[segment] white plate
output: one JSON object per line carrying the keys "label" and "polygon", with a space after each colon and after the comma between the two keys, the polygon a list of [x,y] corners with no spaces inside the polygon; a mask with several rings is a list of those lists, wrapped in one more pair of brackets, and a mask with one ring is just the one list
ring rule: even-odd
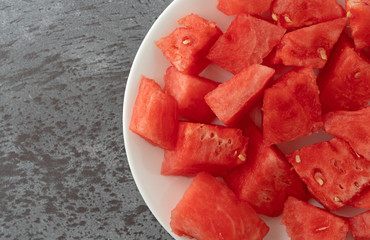
{"label": "white plate", "polygon": [[[217,0],[174,0],[169,6],[160,16],[151,28],[140,47],[135,58],[127,83],[124,100],[123,113],[123,128],[127,158],[135,181],[142,196],[151,211],[164,228],[176,239],[189,239],[187,238],[178,236],[173,233],[169,225],[170,219],[170,212],[176,205],[189,185],[192,179],[183,177],[166,177],[160,175],[160,168],[164,153],[162,149],[153,146],[129,130],[129,125],[132,113],[133,106],[137,95],[141,75],[154,79],[163,87],[164,83],[163,78],[165,71],[169,65],[168,61],[164,58],[161,51],[155,46],[154,41],[168,35],[178,26],[177,20],[191,13],[195,13],[208,20],[215,21],[223,32],[224,32],[234,17],[228,17],[217,10]],[[285,231],[285,227],[280,224],[282,217],[272,218],[261,216],[270,228],[269,232],[265,239],[270,240],[285,239],[289,239]],[[223,82],[232,76],[214,65],[210,65],[202,75],[209,77],[214,80]],[[350,208],[345,208],[336,213],[345,216],[349,216],[361,212]],[[338,1],[343,4],[344,0]],[[354,239],[349,236],[348,239]]]}

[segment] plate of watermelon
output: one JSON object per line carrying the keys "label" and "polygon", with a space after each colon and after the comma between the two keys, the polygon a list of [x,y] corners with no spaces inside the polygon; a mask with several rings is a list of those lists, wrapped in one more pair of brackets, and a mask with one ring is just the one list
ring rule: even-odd
{"label": "plate of watermelon", "polygon": [[357,1],[281,0],[250,1],[230,0],[174,0],[159,17],[148,32],[137,53],[126,86],[123,110],[123,128],[126,152],[132,173],[141,195],[156,218],[174,239],[279,239],[370,239],[370,126],[370,81],[369,40],[370,6],[368,0]]}

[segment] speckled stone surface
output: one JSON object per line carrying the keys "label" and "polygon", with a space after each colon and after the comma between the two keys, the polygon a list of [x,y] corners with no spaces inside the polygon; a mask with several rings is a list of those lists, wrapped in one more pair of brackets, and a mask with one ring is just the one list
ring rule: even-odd
{"label": "speckled stone surface", "polygon": [[170,0],[0,0],[0,183],[0,239],[171,239],[149,211],[136,188],[126,158],[122,133],[122,105],[126,81],[135,55],[143,38],[156,18],[170,4]]}

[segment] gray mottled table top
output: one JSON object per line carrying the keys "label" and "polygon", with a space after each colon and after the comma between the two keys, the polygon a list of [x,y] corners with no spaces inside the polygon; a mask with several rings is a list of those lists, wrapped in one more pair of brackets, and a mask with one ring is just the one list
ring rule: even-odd
{"label": "gray mottled table top", "polygon": [[131,174],[126,158],[122,133],[122,105],[126,81],[136,52],[147,31],[163,10],[170,4],[170,0],[0,0],[0,183],[0,239],[171,239],[149,211],[139,193]]}

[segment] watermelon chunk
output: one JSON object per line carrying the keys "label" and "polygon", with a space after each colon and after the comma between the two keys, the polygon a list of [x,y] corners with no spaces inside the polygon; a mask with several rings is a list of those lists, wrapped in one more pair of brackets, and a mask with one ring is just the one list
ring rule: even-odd
{"label": "watermelon chunk", "polygon": [[190,186],[185,192],[182,198],[175,208],[171,213],[171,220],[170,224],[173,232],[180,236],[185,235],[199,240],[218,239],[241,240],[239,239],[260,240],[266,235],[269,230],[268,226],[259,217],[255,211],[250,207],[248,203],[239,200],[231,190],[208,173],[202,172],[197,175],[193,180]]}
{"label": "watermelon chunk", "polygon": [[330,112],[324,116],[324,130],[328,133],[335,136],[339,137],[347,141],[355,151],[358,154],[362,155],[366,159],[370,162],[370,106],[365,108],[357,111],[344,111]]}
{"label": "watermelon chunk", "polygon": [[282,224],[286,225],[286,231],[292,240],[345,240],[349,230],[348,222],[343,218],[334,215],[324,210],[297,199],[293,197],[289,197],[285,203],[282,218]]}
{"label": "watermelon chunk", "polygon": [[246,129],[249,140],[247,155],[247,162],[240,166],[233,168],[224,178],[227,184],[241,200],[247,201],[258,213],[273,217],[281,214],[285,200],[291,195],[301,199],[307,200],[308,196],[305,185],[286,160],[283,154],[274,146],[268,147],[264,146],[261,132],[251,123]]}
{"label": "watermelon chunk", "polygon": [[206,103],[204,97],[207,93],[215,89],[218,85],[218,83],[208,79],[201,77],[186,74],[179,71],[174,67],[169,67],[166,72],[166,75],[164,76],[165,84],[165,92],[174,97],[177,101],[180,115],[192,121],[204,123],[209,123],[216,117],[212,111]]}
{"label": "watermelon chunk", "polygon": [[370,210],[350,218],[349,220],[350,228],[351,231],[353,236],[356,240],[369,240],[370,238]]}
{"label": "watermelon chunk", "polygon": [[257,14],[261,14],[269,10],[271,3],[274,0],[218,0],[218,3],[217,7],[220,11],[229,16],[231,15],[235,15],[240,13]]}
{"label": "watermelon chunk", "polygon": [[336,59],[333,59],[333,66],[328,68],[329,69],[324,68],[325,73],[320,77],[320,82],[319,86],[320,90],[320,98],[322,105],[322,109],[324,113],[331,111],[342,110],[357,110],[366,106],[370,100],[370,64],[359,56],[352,48],[346,47]]}
{"label": "watermelon chunk", "polygon": [[350,36],[350,34],[346,27],[342,32],[337,42],[334,46],[331,52],[327,62],[323,69],[319,71],[317,79],[317,83],[319,87],[319,89],[322,89],[322,85],[324,85],[335,67],[337,59],[342,53],[343,50],[347,47],[354,48],[354,45],[353,40]]}
{"label": "watermelon chunk", "polygon": [[247,14],[239,14],[234,19],[225,33],[217,40],[208,53],[207,58],[216,64],[230,72],[236,74],[249,65],[262,63],[263,58],[267,56],[276,44],[280,41],[286,30],[283,28],[270,23]]}
{"label": "watermelon chunk", "polygon": [[337,19],[309,26],[287,33],[276,47],[275,59],[274,62],[278,63],[280,62],[287,66],[302,66],[314,68],[323,68],[334,45],[337,41],[347,21],[346,17]]}
{"label": "watermelon chunk", "polygon": [[370,209],[370,187],[367,187],[361,191],[358,196],[354,197],[348,204],[349,205],[356,208],[365,209]]}
{"label": "watermelon chunk", "polygon": [[214,90],[209,93],[205,96],[205,101],[220,120],[223,123],[228,126],[235,126],[248,112],[261,97],[263,91],[269,81],[273,75],[275,71],[271,68],[261,65],[255,64],[246,68],[237,74],[231,79],[221,84]]}
{"label": "watermelon chunk", "polygon": [[312,69],[307,68],[294,69],[280,77],[277,82],[270,88],[265,91],[263,99],[263,118],[262,122],[263,128],[264,143],[269,146],[273,144],[296,139],[300,137],[305,136],[317,131],[322,128],[321,107],[319,100],[319,91],[316,82],[316,77]]}
{"label": "watermelon chunk", "polygon": [[165,150],[161,171],[161,175],[174,175],[191,176],[203,171],[206,171],[216,176],[223,176],[228,170],[245,162],[246,158],[246,153],[248,138],[243,135],[241,129],[222,127],[224,126],[211,125],[187,122],[180,122],[176,148],[173,150]]}
{"label": "watermelon chunk", "polygon": [[209,60],[205,59],[210,48],[222,34],[222,31],[217,27],[215,22],[206,20],[195,14],[190,14],[178,21],[179,24],[185,26],[177,28],[168,36],[162,38],[155,42],[158,47],[162,50],[163,54],[171,63],[174,66],[180,71],[190,74],[198,74],[209,64]]}
{"label": "watermelon chunk", "polygon": [[133,112],[129,128],[130,130],[144,138],[152,144],[165,149],[174,149],[176,144],[178,127],[178,112],[176,100],[169,95],[165,94],[159,85],[153,80],[142,76],[137,97],[133,108]]}
{"label": "watermelon chunk", "polygon": [[275,0],[271,6],[272,18],[281,26],[288,29],[301,27],[308,26],[319,23],[340,18],[345,16],[345,11],[342,6],[338,4],[336,0],[324,0],[326,1],[318,0]]}
{"label": "watermelon chunk", "polygon": [[308,188],[312,195],[328,209],[335,210],[343,206],[350,200],[358,194],[370,183],[370,163],[361,157],[357,156],[346,142],[338,138],[334,138],[328,142],[322,142],[307,146],[288,155],[287,158],[303,181],[307,184]]}
{"label": "watermelon chunk", "polygon": [[346,3],[347,15],[348,16],[352,34],[357,51],[358,50],[362,50],[370,46],[370,0],[346,0],[345,3]]}

